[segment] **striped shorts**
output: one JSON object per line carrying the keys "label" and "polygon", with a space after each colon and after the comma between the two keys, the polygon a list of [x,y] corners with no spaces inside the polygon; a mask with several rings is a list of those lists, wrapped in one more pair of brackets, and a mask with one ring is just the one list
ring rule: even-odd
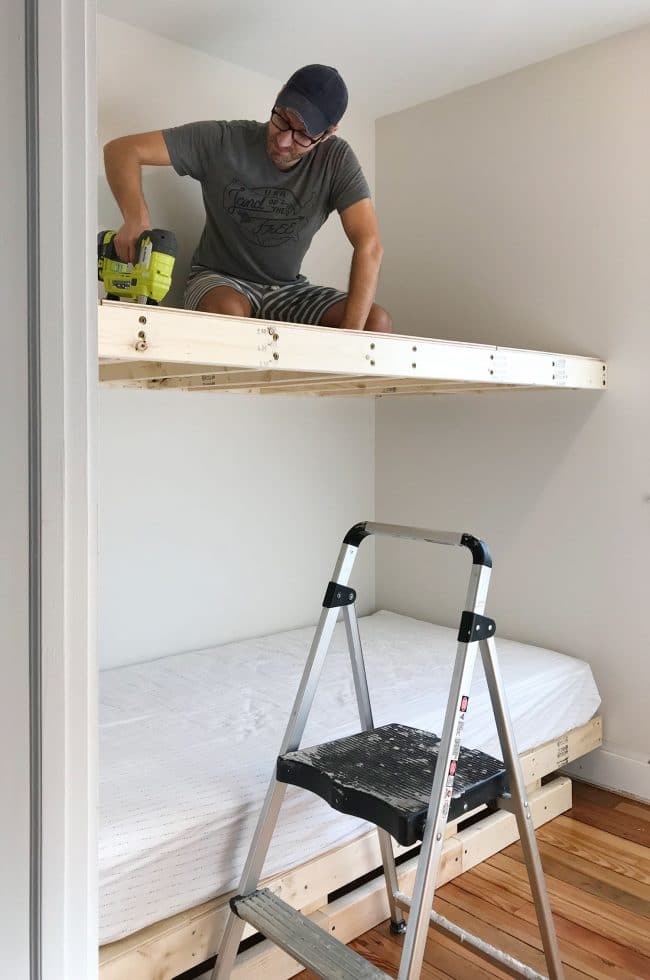
{"label": "striped shorts", "polygon": [[305,280],[283,285],[267,285],[250,282],[227,275],[220,274],[202,266],[192,266],[185,288],[184,303],[186,309],[195,310],[206,293],[217,286],[229,286],[244,295],[251,304],[251,316],[259,319],[307,324],[318,324],[329,308],[338,302],[345,299],[347,294],[334,288],[314,285]]}

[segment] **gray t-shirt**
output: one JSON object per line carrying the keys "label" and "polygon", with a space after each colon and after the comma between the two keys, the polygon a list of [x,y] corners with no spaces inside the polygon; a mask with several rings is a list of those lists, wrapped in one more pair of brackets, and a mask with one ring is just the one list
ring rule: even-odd
{"label": "gray t-shirt", "polygon": [[313,237],[333,210],[341,212],[351,205],[370,196],[369,188],[355,154],[345,140],[333,137],[316,146],[288,171],[280,171],[268,157],[266,149],[267,124],[251,121],[202,121],[165,129],[163,134],[173,166],[178,174],[191,176],[201,182],[207,221],[191,263],[263,285],[301,281],[300,266]]}

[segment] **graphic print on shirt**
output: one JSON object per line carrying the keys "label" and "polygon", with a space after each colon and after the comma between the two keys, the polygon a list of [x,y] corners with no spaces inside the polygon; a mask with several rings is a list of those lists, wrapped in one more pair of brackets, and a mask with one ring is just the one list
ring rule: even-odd
{"label": "graphic print on shirt", "polygon": [[301,203],[289,189],[270,187],[249,188],[235,177],[224,190],[224,209],[238,220],[242,231],[248,240],[260,246],[275,246],[283,244],[290,240],[298,240],[301,231],[307,220],[305,213],[315,198],[315,192],[306,202]]}

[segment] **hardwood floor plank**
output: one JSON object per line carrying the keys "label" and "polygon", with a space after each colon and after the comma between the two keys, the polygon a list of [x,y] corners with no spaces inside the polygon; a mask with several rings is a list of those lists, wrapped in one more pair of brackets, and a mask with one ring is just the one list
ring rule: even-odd
{"label": "hardwood floor plank", "polygon": [[[648,980],[650,976],[650,958],[626,945],[620,944],[594,930],[588,929],[561,915],[556,913],[554,917],[555,926],[564,959],[578,967],[592,977],[607,980],[618,978],[629,980]],[[537,917],[533,904],[521,910],[518,915],[537,928]]]}
{"label": "hardwood floor plank", "polygon": [[[514,920],[508,916],[508,925],[495,916],[491,922],[477,921],[475,915],[453,906],[449,902],[438,897],[435,903],[436,909],[442,914],[461,927],[480,936],[483,940],[500,949],[541,973],[546,974],[546,961],[542,951],[508,930],[514,926]],[[565,980],[582,980],[590,975],[583,971],[565,963]]]}
{"label": "hardwood floor plank", "polygon": [[[403,939],[391,934],[387,924],[383,924],[351,943],[350,946],[381,969],[396,977],[399,968]],[[422,969],[421,976],[422,980],[449,980],[450,975],[435,965],[425,962]]]}
{"label": "hardwood floor plank", "polygon": [[589,802],[574,803],[572,808],[567,812],[566,816],[579,822],[607,832],[619,838],[634,842],[644,847],[650,846],[650,814],[647,819],[641,819],[637,814],[629,814],[615,806],[598,806]]}
{"label": "hardwood floor plank", "polygon": [[[650,959],[633,950],[607,940],[596,933],[555,913],[555,922],[563,963],[575,968],[590,977],[604,980],[646,980],[650,973]],[[500,931],[518,939],[542,953],[543,949],[534,906],[532,900],[524,904],[514,915],[503,910],[500,889],[491,889],[489,899],[484,896],[478,896],[454,882],[443,887],[438,894],[452,905],[472,915],[477,921],[476,932],[483,937],[483,923],[495,925]],[[449,917],[455,922],[457,917],[452,913]]]}
{"label": "hardwood floor plank", "polygon": [[582,805],[589,803],[605,808],[614,808],[620,800],[622,798],[614,793],[592,785],[573,780],[572,787],[573,803]]}
{"label": "hardwood floor plank", "polygon": [[457,980],[485,980],[485,978],[495,978],[495,980],[508,980],[509,975],[497,966],[487,962],[466,947],[462,947],[453,940],[434,929],[430,929],[425,952],[425,962],[439,967],[447,972],[449,976]]}
{"label": "hardwood floor plank", "polygon": [[633,816],[638,819],[650,824],[650,806],[646,806],[642,804],[626,800],[617,804],[615,808],[618,812],[624,813]]}
{"label": "hardwood floor plank", "polygon": [[538,838],[572,854],[596,864],[600,868],[612,871],[648,886],[648,895],[650,898],[650,858],[648,848],[631,841],[623,840],[610,833],[597,829],[565,816],[561,816],[538,829]]}
{"label": "hardwood floor plank", "polygon": [[[611,902],[585,892],[577,886],[549,874],[547,867],[546,883],[553,911],[576,923],[601,934],[606,937],[650,957],[650,928],[646,918],[630,911],[616,906]],[[511,876],[507,886],[515,890],[518,897],[512,904],[523,905],[522,898],[531,899],[527,873],[519,844],[511,847],[519,847],[519,854],[511,848],[490,860],[489,866]],[[472,871],[456,880],[459,887],[474,889]],[[504,886],[500,885],[500,895],[504,895]],[[513,907],[512,914],[518,914],[519,909]]]}
{"label": "hardwood floor plank", "polygon": [[614,905],[632,912],[645,918],[650,918],[650,901],[647,895],[647,886],[641,885],[626,877],[595,866],[584,860],[544,842],[539,842],[539,849],[545,873],[549,876],[574,884],[586,893],[602,898]]}
{"label": "hardwood floor plank", "polygon": [[573,792],[573,802],[579,804],[592,803],[598,807],[620,809],[630,806],[638,810],[638,815],[645,814],[645,819],[650,821],[650,803],[646,803],[633,799],[621,796],[611,791],[608,791],[592,785],[574,780],[572,784]]}
{"label": "hardwood floor plank", "polygon": [[[403,938],[393,935],[390,931],[387,923],[382,923],[349,944],[349,946],[376,966],[393,977],[397,976],[402,949]],[[425,961],[422,968],[421,980],[454,980],[463,974],[445,972],[441,967]],[[319,980],[319,976],[309,970],[304,970],[294,980]],[[452,969],[457,969],[458,964],[452,961]]]}

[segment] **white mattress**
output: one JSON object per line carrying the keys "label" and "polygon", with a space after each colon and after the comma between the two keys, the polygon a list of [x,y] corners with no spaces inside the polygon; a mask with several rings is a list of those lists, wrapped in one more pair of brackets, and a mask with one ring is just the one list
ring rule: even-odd
{"label": "white mattress", "polygon": [[[100,814],[99,818],[100,942],[107,943],[231,889],[238,881],[314,631],[308,628],[100,672]],[[376,725],[397,721],[441,732],[458,632],[383,611],[361,619],[361,631]],[[498,650],[519,752],[531,748],[589,721],[601,701],[588,664],[551,651],[500,639]],[[332,810],[318,798],[290,786],[265,869],[268,874],[284,870],[365,831],[366,824]],[[302,745],[312,744],[359,730],[343,624],[339,622]],[[462,744],[499,756],[498,742],[479,657]]]}

